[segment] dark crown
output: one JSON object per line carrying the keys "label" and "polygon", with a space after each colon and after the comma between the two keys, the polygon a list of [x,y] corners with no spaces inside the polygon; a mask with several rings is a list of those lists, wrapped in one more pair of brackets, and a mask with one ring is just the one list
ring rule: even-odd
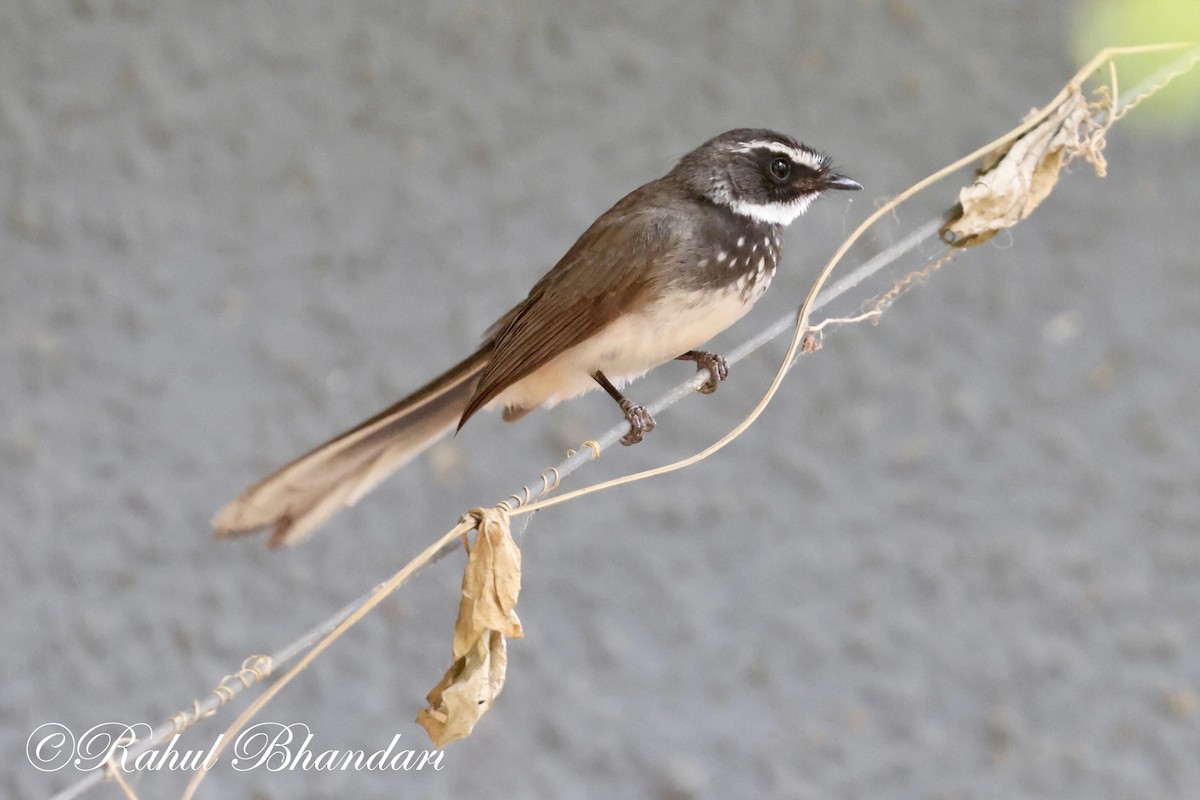
{"label": "dark crown", "polygon": [[855,190],[863,188],[858,183],[832,171],[828,157],[784,134],[765,129],[736,129],[716,136],[683,157],[669,174],[692,191],[712,202],[726,207],[739,214],[766,223],[787,225],[806,210],[809,204],[822,193],[832,189]]}

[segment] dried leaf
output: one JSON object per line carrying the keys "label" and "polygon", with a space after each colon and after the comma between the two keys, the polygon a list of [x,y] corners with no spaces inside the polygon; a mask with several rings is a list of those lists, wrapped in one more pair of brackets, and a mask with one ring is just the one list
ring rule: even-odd
{"label": "dried leaf", "polygon": [[473,511],[478,531],[470,552],[464,574],[459,614],[454,629],[452,662],[442,679],[427,696],[429,707],[418,712],[417,722],[425,727],[435,746],[440,747],[469,735],[476,723],[491,706],[503,687],[507,665],[506,638],[519,638],[524,634],[514,610],[520,590],[520,552],[511,536],[507,511],[499,508]]}
{"label": "dried leaf", "polygon": [[505,637],[497,631],[491,631],[487,636],[479,638],[470,650],[452,664],[441,681],[427,696],[429,707],[419,711],[416,721],[425,728],[435,747],[439,748],[468,736],[477,722],[490,707],[503,686],[507,662]]}
{"label": "dried leaf", "polygon": [[942,239],[961,247],[975,246],[1028,217],[1051,192],[1065,162],[1085,138],[1082,132],[1089,119],[1089,109],[1081,92],[1074,92],[1051,115],[1012,144],[1008,150],[985,160],[984,170],[972,185],[960,190],[961,215],[942,229]]}
{"label": "dried leaf", "polygon": [[492,509],[475,512],[480,521],[476,538],[472,546],[464,574],[459,616],[455,626],[453,652],[456,659],[465,654],[486,631],[495,630],[510,638],[521,638],[522,630],[514,610],[520,590],[520,552],[511,536],[507,513]]}

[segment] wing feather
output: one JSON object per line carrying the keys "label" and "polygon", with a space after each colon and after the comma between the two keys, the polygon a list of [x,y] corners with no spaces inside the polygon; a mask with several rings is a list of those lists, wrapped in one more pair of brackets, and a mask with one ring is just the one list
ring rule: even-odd
{"label": "wing feather", "polygon": [[459,423],[459,427],[495,397],[560,354],[596,334],[623,313],[653,299],[663,287],[664,265],[677,254],[683,234],[675,215],[662,205],[644,203],[644,196],[653,184],[631,193],[593,223],[568,252],[532,289],[527,297],[491,328],[493,354]]}

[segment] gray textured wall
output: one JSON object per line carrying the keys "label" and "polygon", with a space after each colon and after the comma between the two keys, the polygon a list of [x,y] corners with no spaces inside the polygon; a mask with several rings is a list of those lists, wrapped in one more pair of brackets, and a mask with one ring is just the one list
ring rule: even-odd
{"label": "gray textured wall", "polygon": [[[615,419],[609,400],[596,395],[512,426],[484,417],[300,548],[269,556],[258,542],[215,544],[208,517],[248,481],[411,388],[456,358],[613,201],[713,133],[743,124],[781,127],[828,151],[868,192],[823,203],[790,234],[784,269],[760,311],[718,342],[731,343],[795,304],[840,235],[885,196],[1005,129],[1070,76],[1068,4],[1027,2],[675,3],[154,2],[150,0],[8,1],[0,9],[0,456],[1,795],[46,796],[76,776],[35,772],[20,751],[36,724],[160,721],[253,653],[277,648],[400,565],[469,506],[492,501]],[[981,248],[902,300],[880,326],[844,330],[796,371],[762,421],[734,446],[692,471],[538,514],[525,540],[524,640],[513,644],[506,692],[470,740],[450,747],[441,773],[297,775],[216,771],[205,796],[347,796],[945,798],[1200,797],[1200,446],[1197,138],[1116,130],[1103,182],[1082,165],[1007,246]],[[262,719],[310,724],[322,748],[381,747],[398,731],[408,746],[426,746],[412,716],[446,664],[460,570],[447,561],[362,624],[269,707]],[[775,367],[778,346],[739,366],[725,389],[665,413],[648,445],[608,454],[583,480],[656,464],[704,445],[749,409]],[[174,797],[181,775],[139,778],[141,797]],[[687,372],[678,364],[633,390],[645,398]],[[205,746],[232,716],[199,727],[192,746]]]}

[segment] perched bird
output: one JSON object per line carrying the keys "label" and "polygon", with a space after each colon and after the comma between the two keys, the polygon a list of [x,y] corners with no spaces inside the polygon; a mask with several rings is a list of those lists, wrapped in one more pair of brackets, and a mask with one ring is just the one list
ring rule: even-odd
{"label": "perched bird", "polygon": [[634,444],[655,426],[650,414],[619,391],[627,383],[668,360],[689,360],[711,374],[700,390],[711,393],[728,372],[722,357],[695,349],[742,317],[766,291],[778,264],[783,230],[827,190],[859,190],[860,184],[833,171],[828,158],[788,136],[765,129],[737,129],[718,135],[682,157],[666,175],[632,191],[597,219],[529,294],[486,332],[480,349],[404,399],[268,475],[224,508],[213,521],[218,536],[229,537],[271,528],[270,547],[291,544],[309,535],[339,509],[353,504],[386,477],[443,436],[462,427],[480,408],[499,408],[507,422],[600,386],[618,402],[631,428],[622,443]]}

